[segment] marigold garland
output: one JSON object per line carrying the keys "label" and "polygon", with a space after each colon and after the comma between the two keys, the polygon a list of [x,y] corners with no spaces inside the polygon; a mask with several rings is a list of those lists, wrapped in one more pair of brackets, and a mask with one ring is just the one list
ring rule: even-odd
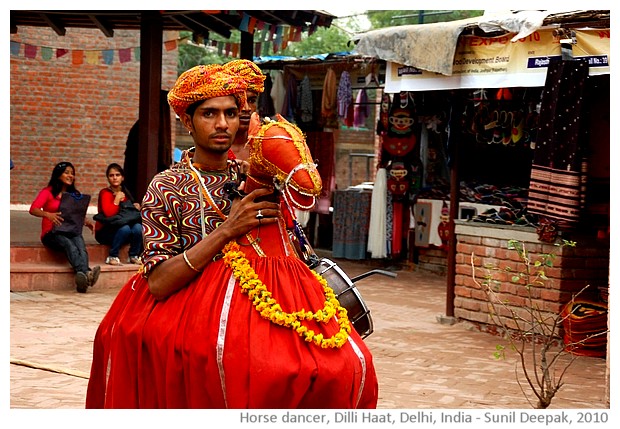
{"label": "marigold garland", "polygon": [[[341,348],[347,341],[351,328],[346,309],[342,307],[336,297],[332,288],[328,286],[327,281],[316,272],[312,272],[324,289],[326,300],[323,308],[314,312],[303,309],[290,313],[284,312],[250,265],[238,243],[231,241],[223,249],[225,264],[233,270],[233,274],[240,284],[242,292],[246,293],[261,316],[275,324],[291,328],[307,342],[311,342],[323,348]],[[337,314],[337,320],[340,327],[339,331],[330,338],[324,338],[322,334],[317,334],[302,324],[302,320],[313,320],[317,322],[326,323]]]}

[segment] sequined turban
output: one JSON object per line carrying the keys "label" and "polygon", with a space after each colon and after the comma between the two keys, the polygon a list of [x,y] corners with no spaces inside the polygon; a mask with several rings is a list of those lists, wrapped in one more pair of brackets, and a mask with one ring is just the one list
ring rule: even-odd
{"label": "sequined turban", "polygon": [[261,94],[264,90],[264,82],[266,77],[255,63],[248,60],[240,59],[242,60],[234,60],[228,63],[224,64],[224,66],[230,69],[245,79],[248,85],[247,89]]}
{"label": "sequined turban", "polygon": [[230,68],[215,64],[210,65],[198,65],[186,71],[180,75],[175,84],[168,94],[168,102],[177,115],[181,116],[186,111],[188,107],[197,102],[212,98],[231,95],[235,97],[239,106],[244,106],[246,98],[247,83],[244,78],[237,73],[232,72]]}

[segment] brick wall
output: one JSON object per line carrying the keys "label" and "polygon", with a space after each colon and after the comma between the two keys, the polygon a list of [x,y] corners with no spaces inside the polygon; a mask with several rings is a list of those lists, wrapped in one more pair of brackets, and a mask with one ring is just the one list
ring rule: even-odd
{"label": "brick wall", "polygon": [[[10,174],[10,203],[29,205],[37,194],[48,182],[54,165],[63,159],[72,162],[76,168],[76,185],[79,190],[94,196],[92,204],[96,204],[97,191],[106,185],[105,168],[111,162],[123,163],[127,134],[138,117],[140,62],[133,56],[140,44],[139,31],[116,30],[113,38],[106,37],[98,30],[68,28],[65,36],[57,36],[53,30],[45,28],[20,27],[17,34],[11,34],[11,41],[22,43],[19,53],[10,57],[10,156],[16,165]],[[77,50],[100,51],[115,50],[113,64],[107,66],[100,60],[95,64],[72,64],[72,53]],[[176,80],[178,50],[163,50],[162,89],[169,89]],[[131,48],[131,61],[119,64],[118,49]],[[24,44],[38,47],[35,58],[26,58]],[[164,32],[163,41],[178,38],[178,32]],[[57,48],[63,48],[69,51],[66,55],[56,58]],[[53,53],[50,59],[43,59],[42,48]]]}
{"label": "brick wall", "polygon": [[[457,242],[454,313],[455,317],[476,323],[483,329],[494,331],[496,325],[491,316],[489,302],[482,283],[487,275],[497,283],[497,298],[519,314],[525,315],[523,307],[529,304],[528,294],[524,281],[515,282],[511,280],[515,273],[521,272],[526,268],[516,250],[508,250],[508,240],[517,240],[524,243],[533,264],[543,254],[556,254],[552,266],[544,269],[548,279],[530,288],[534,303],[545,317],[553,317],[560,312],[563,305],[585,286],[590,285],[579,297],[595,300],[599,299],[599,287],[607,287],[609,280],[609,243],[596,242],[586,239],[577,241],[577,247],[562,247],[540,242],[533,228],[522,229],[514,227],[495,226],[482,224],[474,226],[457,220],[456,230]],[[502,309],[498,315],[509,326],[514,327],[514,322],[508,311]],[[495,266],[500,270],[489,270]],[[473,277],[475,271],[476,282]]]}

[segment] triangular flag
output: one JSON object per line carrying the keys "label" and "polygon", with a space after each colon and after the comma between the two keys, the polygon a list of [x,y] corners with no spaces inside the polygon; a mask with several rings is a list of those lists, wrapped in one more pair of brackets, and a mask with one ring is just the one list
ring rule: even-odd
{"label": "triangular flag", "polygon": [[232,46],[232,57],[237,58],[238,56],[239,48],[239,44],[237,43],[233,43]]}
{"label": "triangular flag", "polygon": [[140,60],[141,52],[141,48],[139,47],[135,47],[134,50],[134,57],[135,61],[139,62]]}
{"label": "triangular flag", "polygon": [[80,65],[83,64],[84,56],[84,51],[80,50],[73,50],[72,53],[72,64],[76,65]]}
{"label": "triangular flag", "polygon": [[218,42],[217,47],[217,51],[219,56],[223,55],[224,42]]}
{"label": "triangular flag", "polygon": [[69,52],[67,49],[62,48],[58,48],[57,50],[56,48],[56,58],[60,58],[65,55]]}
{"label": "triangular flag", "polygon": [[257,19],[256,28],[258,30],[263,30],[265,25],[265,22]]}
{"label": "triangular flag", "polygon": [[36,56],[37,51],[37,47],[33,45],[25,44],[24,55],[27,58],[34,59]]}
{"label": "triangular flag", "polygon": [[259,42],[254,44],[254,56],[258,57],[259,56],[260,56],[261,51],[261,47],[262,43]]}

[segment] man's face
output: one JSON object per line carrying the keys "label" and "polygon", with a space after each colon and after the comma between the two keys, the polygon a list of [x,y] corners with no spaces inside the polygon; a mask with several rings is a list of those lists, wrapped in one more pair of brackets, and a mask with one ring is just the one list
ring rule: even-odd
{"label": "man's face", "polygon": [[239,131],[247,131],[249,127],[250,120],[251,114],[257,110],[257,103],[259,94],[256,92],[248,90],[246,92],[247,100],[241,111],[239,116],[240,122]]}
{"label": "man's face", "polygon": [[208,152],[213,152],[220,153],[228,151],[239,127],[239,110],[233,96],[223,96],[205,100],[198,106],[192,116],[185,114],[183,118],[184,125],[191,131],[196,146]]}

